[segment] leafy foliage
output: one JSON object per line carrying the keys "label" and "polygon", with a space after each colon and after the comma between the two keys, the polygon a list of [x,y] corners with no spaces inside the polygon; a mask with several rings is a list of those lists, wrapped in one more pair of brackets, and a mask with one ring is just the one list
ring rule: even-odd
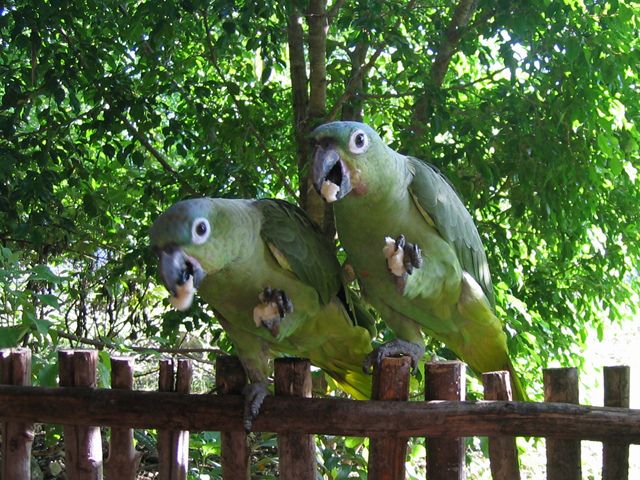
{"label": "leafy foliage", "polygon": [[[365,0],[329,4],[322,62],[326,70],[326,100],[319,94],[312,66],[293,64],[297,50],[309,59],[317,52],[310,9],[325,9],[324,1],[164,0],[160,1],[84,2],[8,0],[0,10],[0,336],[0,345],[29,345],[48,364],[53,346],[90,339],[124,348],[133,345],[179,346],[192,334],[226,351],[231,348],[212,316],[197,305],[187,314],[171,311],[155,278],[156,260],[147,246],[148,226],[161,211],[179,199],[198,195],[240,197],[280,196],[307,206],[305,133],[314,125],[336,117],[361,118],[379,130],[394,148],[434,163],[451,179],[474,214],[488,251],[500,313],[511,336],[511,345],[532,385],[539,385],[539,368],[554,361],[576,365],[590,329],[601,336],[609,323],[631,317],[638,301],[638,266],[640,260],[639,115],[639,4],[629,1],[588,1],[478,2],[465,24],[455,13],[465,3]],[[46,385],[52,378],[44,365],[34,369]],[[311,104],[291,102],[300,91]]]}

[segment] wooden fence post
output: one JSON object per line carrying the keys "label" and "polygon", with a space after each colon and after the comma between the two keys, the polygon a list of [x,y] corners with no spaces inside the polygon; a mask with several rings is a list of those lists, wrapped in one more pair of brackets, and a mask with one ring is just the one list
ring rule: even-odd
{"label": "wooden fence post", "polygon": [[[407,444],[407,438],[370,437],[368,472],[368,480],[404,480]],[[374,366],[372,390],[372,400],[398,400],[407,401],[409,397],[409,380],[411,369],[411,360],[409,356],[395,358],[391,357],[384,358],[379,366]]]}
{"label": "wooden fence post", "polygon": [[[238,431],[221,432],[221,455],[222,479],[228,479],[249,480],[250,476],[249,463],[249,451],[247,433],[242,429]],[[225,355],[216,357],[216,389],[218,393],[224,395],[228,394],[241,395],[247,382],[246,374],[238,357]]]}
{"label": "wooden fence post", "polygon": [[[2,455],[3,463],[0,478],[19,480],[29,480],[31,476],[30,469],[31,451],[34,435],[34,425],[30,423],[4,421],[2,425]],[[10,385],[31,386],[31,351],[25,348],[7,349],[0,350],[0,363],[1,383]]]}
{"label": "wooden fence post", "polygon": [[[546,438],[547,474],[547,480],[581,480],[581,442],[572,440],[561,440]],[[552,368],[543,370],[544,398],[545,402],[558,402],[579,404],[579,391],[578,372],[576,368]]]}
{"label": "wooden fence post", "polygon": [[[188,471],[189,431],[170,431],[162,430],[158,432],[159,476],[160,480],[186,480]],[[189,393],[192,377],[192,365],[190,360],[180,358],[177,362],[177,370],[174,379],[174,361],[164,358],[160,363],[159,391]]]}
{"label": "wooden fence post", "polygon": [[[303,480],[316,478],[316,468],[314,436],[309,434],[279,434],[277,439],[278,443],[280,480]],[[275,395],[280,396],[310,398],[312,393],[312,385],[309,360],[296,358],[280,358],[275,360]]]}
{"label": "wooden fence post", "polygon": [[[130,428],[115,428],[111,428],[109,447],[109,455],[105,462],[105,478],[108,480],[136,480],[137,471],[141,458],[141,453],[136,451],[134,444],[134,430]],[[111,360],[111,389],[119,389],[132,390],[133,386],[133,372],[134,358],[130,357],[113,357]]]}
{"label": "wooden fence post", "polygon": [[[102,440],[99,426],[82,427],[64,424],[65,466],[69,480],[101,480],[103,476]],[[94,350],[62,350],[58,352],[59,372],[59,382],[62,387],[80,387],[95,388],[97,384],[97,370],[98,352]]]}
{"label": "wooden fence post", "polygon": [[[520,480],[520,475],[517,450],[515,437],[489,437],[489,448],[490,466],[493,480]],[[510,381],[510,376],[508,371],[498,371],[494,372],[483,373],[482,377],[484,388],[484,396],[485,400],[493,400],[512,401],[512,393]]]}
{"label": "wooden fence post", "polygon": [[[465,473],[464,438],[438,438],[430,437],[426,439],[427,455],[427,479],[432,480],[464,480],[466,477]],[[429,362],[425,364],[425,400],[454,400],[461,401],[465,400],[466,379],[465,375],[466,365],[459,361],[449,361],[445,362]]]}
{"label": "wooden fence post", "polygon": [[[603,371],[604,381],[604,406],[617,407],[629,408],[630,398],[630,368],[627,366],[614,366],[612,367],[604,367]],[[605,442],[603,445],[603,459],[602,480],[627,480],[629,475],[629,445],[623,443]]]}

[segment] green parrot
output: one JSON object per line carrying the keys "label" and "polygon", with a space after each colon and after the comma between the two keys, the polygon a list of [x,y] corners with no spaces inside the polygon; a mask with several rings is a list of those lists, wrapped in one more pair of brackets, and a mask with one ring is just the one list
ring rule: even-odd
{"label": "green parrot", "polygon": [[160,275],[171,296],[171,304],[180,311],[189,308],[196,290],[204,301],[212,308],[233,344],[250,381],[245,391],[245,427],[248,431],[268,391],[266,386],[270,370],[270,358],[282,354],[307,358],[330,375],[342,389],[359,399],[370,398],[371,378],[362,371],[362,363],[372,350],[371,339],[375,333],[373,320],[345,287],[332,243],[326,239],[301,209],[282,200],[267,199],[257,200],[200,198],[181,201],[172,206],[158,217],[150,230],[151,244],[159,256]]}
{"label": "green parrot", "polygon": [[515,399],[525,399],[526,395],[509,359],[506,337],[501,322],[494,313],[494,295],[485,250],[471,216],[446,178],[434,167],[418,159],[400,154],[388,147],[371,127],[357,122],[332,122],[318,127],[310,134],[315,147],[312,169],[313,186],[326,201],[333,204],[338,237],[362,287],[363,295],[378,311],[398,338],[373,351],[365,363],[365,368],[389,355],[411,355],[414,368],[425,351],[422,331],[441,341],[476,372],[510,370]]}

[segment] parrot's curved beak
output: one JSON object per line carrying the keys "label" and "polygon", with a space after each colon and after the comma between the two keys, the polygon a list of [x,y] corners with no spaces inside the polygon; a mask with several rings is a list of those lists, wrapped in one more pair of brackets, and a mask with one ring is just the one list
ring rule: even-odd
{"label": "parrot's curved beak", "polygon": [[205,275],[204,271],[196,259],[186,254],[181,248],[173,246],[168,246],[158,252],[159,258],[159,272],[165,286],[172,296],[171,303],[180,310],[186,310],[191,304],[195,290],[200,286],[201,282]]}
{"label": "parrot's curved beak", "polygon": [[319,194],[329,203],[339,200],[348,194],[352,188],[349,170],[335,148],[331,146],[324,147],[317,144],[314,154],[312,169],[312,179],[314,187]]}

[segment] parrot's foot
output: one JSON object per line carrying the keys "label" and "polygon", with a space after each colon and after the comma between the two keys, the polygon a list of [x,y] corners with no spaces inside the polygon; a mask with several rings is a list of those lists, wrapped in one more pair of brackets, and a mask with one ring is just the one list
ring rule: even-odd
{"label": "parrot's foot", "polygon": [[412,369],[414,374],[417,373],[418,363],[423,356],[424,356],[425,350],[424,346],[414,343],[398,339],[397,339],[380,346],[373,350],[366,358],[363,365],[363,369],[365,373],[370,373],[371,369],[373,365],[379,366],[383,358],[404,355],[410,356]]}
{"label": "parrot's foot", "polygon": [[257,382],[255,383],[251,383],[245,386],[243,390],[244,400],[244,408],[243,423],[245,431],[248,433],[252,430],[252,424],[259,413],[262,404],[266,396],[270,394],[267,385],[263,382]]}
{"label": "parrot's foot", "polygon": [[395,278],[396,282],[396,287],[400,294],[403,292],[408,276],[412,274],[414,269],[420,268],[423,262],[421,252],[421,250],[418,245],[407,242],[404,235],[399,235],[395,240],[390,237],[385,237],[385,245],[383,252],[387,261],[387,265],[389,270]]}
{"label": "parrot's foot", "polygon": [[253,310],[253,315],[254,321],[257,327],[263,326],[267,328],[275,338],[279,333],[280,324],[285,315],[293,312],[293,304],[283,290],[273,289],[270,287],[265,287],[258,297],[261,303],[255,306]]}

